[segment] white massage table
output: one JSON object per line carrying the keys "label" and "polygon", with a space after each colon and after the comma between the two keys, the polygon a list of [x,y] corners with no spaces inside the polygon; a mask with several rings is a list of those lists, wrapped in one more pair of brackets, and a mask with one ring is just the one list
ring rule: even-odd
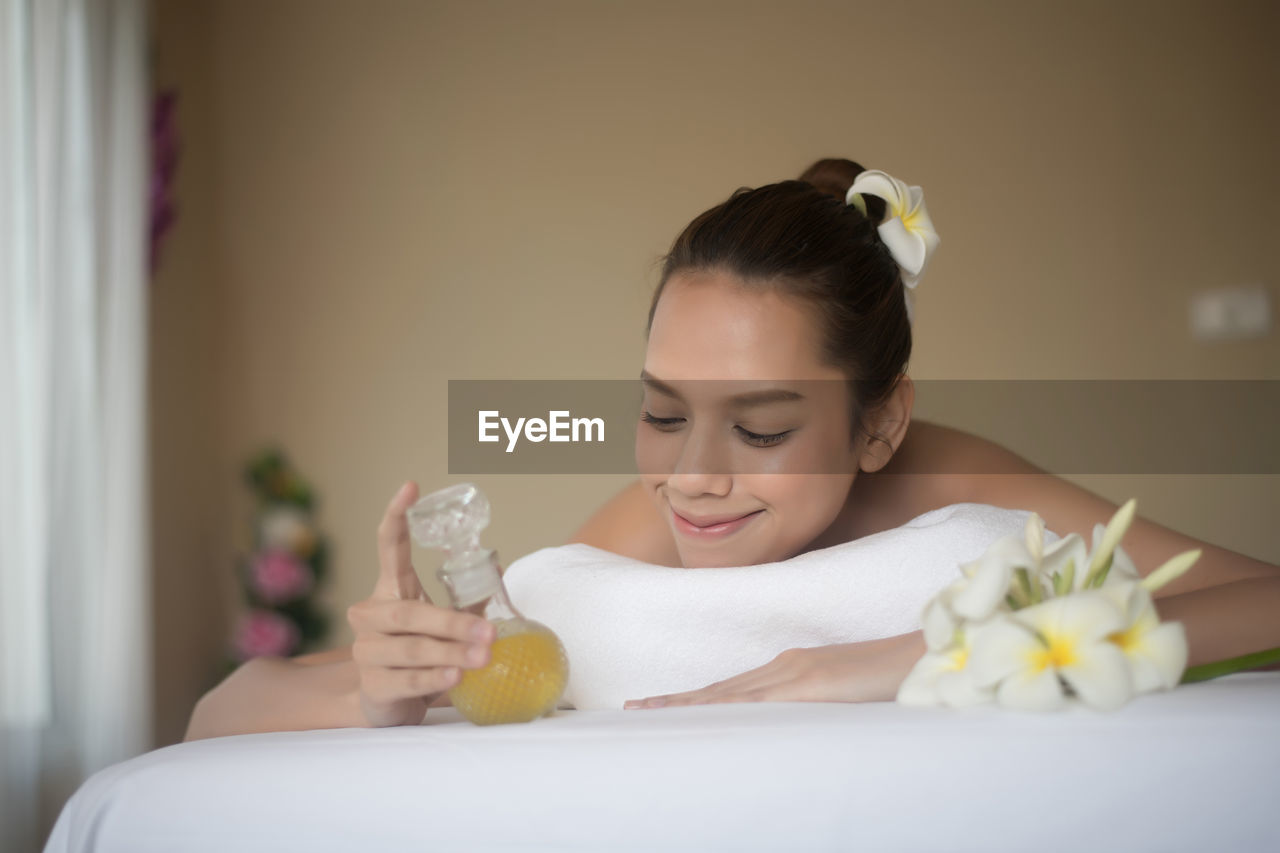
{"label": "white massage table", "polygon": [[563,710],[528,724],[476,728],[451,708],[433,709],[422,727],[307,731],[226,737],[169,746],[105,769],[88,779],[63,809],[45,850],[57,853],[174,853],[178,851],[411,851],[601,850],[1130,851],[1280,851],[1280,672],[1246,673],[1140,697],[1113,714],[1079,708],[1038,716],[989,706],[962,711],[907,708],[893,703],[734,703],[629,711]]}

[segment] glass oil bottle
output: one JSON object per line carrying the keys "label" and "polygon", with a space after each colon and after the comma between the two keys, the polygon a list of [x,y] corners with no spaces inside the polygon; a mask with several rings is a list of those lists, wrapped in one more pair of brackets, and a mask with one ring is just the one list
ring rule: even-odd
{"label": "glass oil bottle", "polygon": [[560,638],[543,624],[525,617],[509,601],[495,552],[480,546],[479,533],[490,521],[489,502],[474,484],[463,483],[426,495],[408,509],[407,518],[413,537],[423,547],[444,549],[447,557],[436,575],[450,595],[451,608],[483,616],[496,627],[489,663],[480,668],[463,668],[461,681],[447,692],[454,707],[473,724],[484,725],[530,721],[554,711],[568,683],[569,663]]}

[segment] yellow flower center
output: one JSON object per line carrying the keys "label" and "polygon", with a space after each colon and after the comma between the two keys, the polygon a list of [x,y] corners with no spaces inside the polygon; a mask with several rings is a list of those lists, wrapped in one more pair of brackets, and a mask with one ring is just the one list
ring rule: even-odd
{"label": "yellow flower center", "polygon": [[954,670],[962,670],[966,665],[969,654],[967,648],[960,648],[952,651],[950,654]]}
{"label": "yellow flower center", "polygon": [[1141,632],[1136,621],[1129,629],[1108,635],[1108,640],[1117,645],[1123,650],[1128,652],[1137,645]]}
{"label": "yellow flower center", "polygon": [[1051,637],[1047,647],[1041,647],[1032,653],[1030,663],[1034,673],[1038,673],[1051,666],[1057,668],[1071,665],[1076,659],[1074,644],[1061,637]]}

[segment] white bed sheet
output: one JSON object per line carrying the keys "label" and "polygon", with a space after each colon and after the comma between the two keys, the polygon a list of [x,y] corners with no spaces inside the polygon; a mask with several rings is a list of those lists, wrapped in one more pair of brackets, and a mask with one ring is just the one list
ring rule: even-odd
{"label": "white bed sheet", "polygon": [[563,710],[528,724],[476,728],[450,708],[431,710],[423,726],[385,729],[345,729],[235,736],[173,745],[104,769],[86,781],[66,805],[45,848],[52,853],[146,853],[153,851],[268,851],[743,850],[993,851],[998,850],[1280,850],[1275,798],[1280,788],[1280,673],[1246,673],[1138,698],[1113,714],[1075,708],[1059,714],[1033,715],[987,707],[958,711],[909,708],[890,703],[735,703],[642,710]]}

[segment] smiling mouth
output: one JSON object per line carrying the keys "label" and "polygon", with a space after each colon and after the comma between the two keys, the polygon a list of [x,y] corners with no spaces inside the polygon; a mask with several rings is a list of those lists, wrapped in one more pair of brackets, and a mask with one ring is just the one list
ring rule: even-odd
{"label": "smiling mouth", "polygon": [[738,521],[763,510],[758,510],[748,513],[738,515],[704,518],[692,517],[678,512],[673,509],[674,513],[683,520],[694,526],[701,528],[706,528]]}
{"label": "smiling mouth", "polygon": [[737,516],[706,517],[695,520],[685,517],[672,508],[671,510],[674,525],[677,531],[689,537],[698,538],[710,538],[729,535],[745,526],[764,511],[763,509]]}

